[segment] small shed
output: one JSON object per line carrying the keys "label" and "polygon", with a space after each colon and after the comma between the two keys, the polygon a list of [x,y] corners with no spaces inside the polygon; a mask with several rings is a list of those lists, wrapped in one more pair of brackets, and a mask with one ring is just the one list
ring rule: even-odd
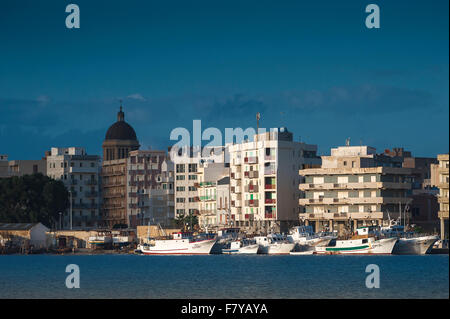
{"label": "small shed", "polygon": [[34,249],[38,249],[47,248],[47,238],[46,233],[50,230],[40,222],[38,223],[0,223],[0,246],[21,247],[28,247],[32,246]]}

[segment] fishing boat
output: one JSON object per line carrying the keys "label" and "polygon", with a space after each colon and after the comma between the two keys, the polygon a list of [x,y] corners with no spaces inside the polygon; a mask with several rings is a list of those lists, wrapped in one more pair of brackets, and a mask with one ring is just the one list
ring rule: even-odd
{"label": "fishing boat", "polygon": [[226,247],[222,249],[222,254],[257,254],[257,253],[259,246],[256,242],[255,240],[247,239],[240,239],[242,240],[238,240],[232,241],[225,246]]}
{"label": "fishing boat", "polygon": [[230,243],[232,241],[237,241],[240,233],[240,229],[235,227],[227,227],[229,228],[224,228],[220,229],[217,233],[217,240],[215,244],[213,246],[211,250],[211,254],[220,254],[222,253],[222,249],[226,248]]}
{"label": "fishing boat", "polygon": [[422,255],[430,252],[434,244],[439,240],[439,236],[435,235],[426,235],[422,236],[419,234],[411,232],[405,232],[405,227],[401,225],[396,221],[389,220],[389,226],[385,227],[381,227],[380,232],[381,236],[389,238],[399,238],[394,248],[392,253],[398,255]]}
{"label": "fishing boat", "polygon": [[258,254],[279,255],[286,255],[290,253],[293,249],[295,245],[295,243],[288,240],[285,236],[278,234],[270,234],[267,236],[259,236],[255,237],[256,242],[259,246],[258,250]]}
{"label": "fishing boat", "polygon": [[369,234],[369,227],[359,227],[357,230],[357,234],[348,239],[340,240],[332,240],[329,245],[322,247],[321,246],[315,247],[315,253],[318,254],[385,254],[391,254],[398,239],[396,238],[388,238],[378,239],[374,236]]}
{"label": "fishing boat", "polygon": [[138,250],[145,255],[205,255],[209,254],[217,238],[211,238],[195,236],[189,232],[178,232],[172,234],[172,238],[162,239],[157,239],[149,240],[149,243],[139,245]]}
{"label": "fishing boat", "polygon": [[322,232],[318,233],[314,233],[312,226],[306,225],[302,225],[300,226],[296,226],[290,229],[290,234],[286,237],[293,242],[299,245],[313,246],[320,245],[324,246],[328,245],[331,240],[337,237],[335,233]]}

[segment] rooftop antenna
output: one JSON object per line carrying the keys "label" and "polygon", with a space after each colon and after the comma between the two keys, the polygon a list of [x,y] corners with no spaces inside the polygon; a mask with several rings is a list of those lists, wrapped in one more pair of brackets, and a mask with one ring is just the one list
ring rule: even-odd
{"label": "rooftop antenna", "polygon": [[346,146],[350,146],[350,138],[351,137],[347,138],[345,144],[346,142]]}

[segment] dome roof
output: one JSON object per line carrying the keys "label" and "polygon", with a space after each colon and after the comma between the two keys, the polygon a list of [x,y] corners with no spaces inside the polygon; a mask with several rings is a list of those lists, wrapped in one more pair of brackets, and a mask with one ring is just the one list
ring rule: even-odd
{"label": "dome roof", "polygon": [[120,107],[120,111],[118,113],[118,118],[117,122],[116,122],[110,126],[106,133],[105,140],[137,140],[136,134],[134,130],[129,124],[124,121],[124,114],[122,110],[122,107]]}

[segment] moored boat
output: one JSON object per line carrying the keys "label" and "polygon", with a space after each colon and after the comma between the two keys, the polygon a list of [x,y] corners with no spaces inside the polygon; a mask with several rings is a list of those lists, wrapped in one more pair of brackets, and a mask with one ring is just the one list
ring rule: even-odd
{"label": "moored boat", "polygon": [[289,241],[286,237],[279,234],[270,234],[267,236],[261,236],[255,237],[256,243],[259,245],[258,254],[279,255],[287,255],[294,249],[295,243]]}
{"label": "moored boat", "polygon": [[429,253],[432,249],[434,244],[439,240],[439,236],[435,235],[421,235],[417,233],[409,232],[405,232],[404,226],[399,224],[397,221],[389,220],[389,227],[381,227],[380,235],[389,238],[399,238],[394,248],[392,253],[398,255],[421,255]]}
{"label": "moored boat", "polygon": [[369,236],[368,227],[361,227],[357,229],[357,235],[353,236],[349,239],[331,241],[329,245],[324,247],[320,246],[315,248],[315,253],[318,254],[392,254],[393,248],[397,241],[397,238],[388,238],[378,239],[373,236]]}
{"label": "moored boat", "polygon": [[209,254],[217,238],[197,237],[193,236],[192,233],[185,233],[180,232],[172,234],[173,239],[156,239],[152,240],[147,244],[143,244],[139,245],[138,250],[140,250],[142,254],[147,255],[205,255]]}
{"label": "moored boat", "polygon": [[245,239],[240,240],[232,241],[223,248],[222,251],[223,254],[257,254],[257,253],[259,246],[256,242],[255,240]]}

